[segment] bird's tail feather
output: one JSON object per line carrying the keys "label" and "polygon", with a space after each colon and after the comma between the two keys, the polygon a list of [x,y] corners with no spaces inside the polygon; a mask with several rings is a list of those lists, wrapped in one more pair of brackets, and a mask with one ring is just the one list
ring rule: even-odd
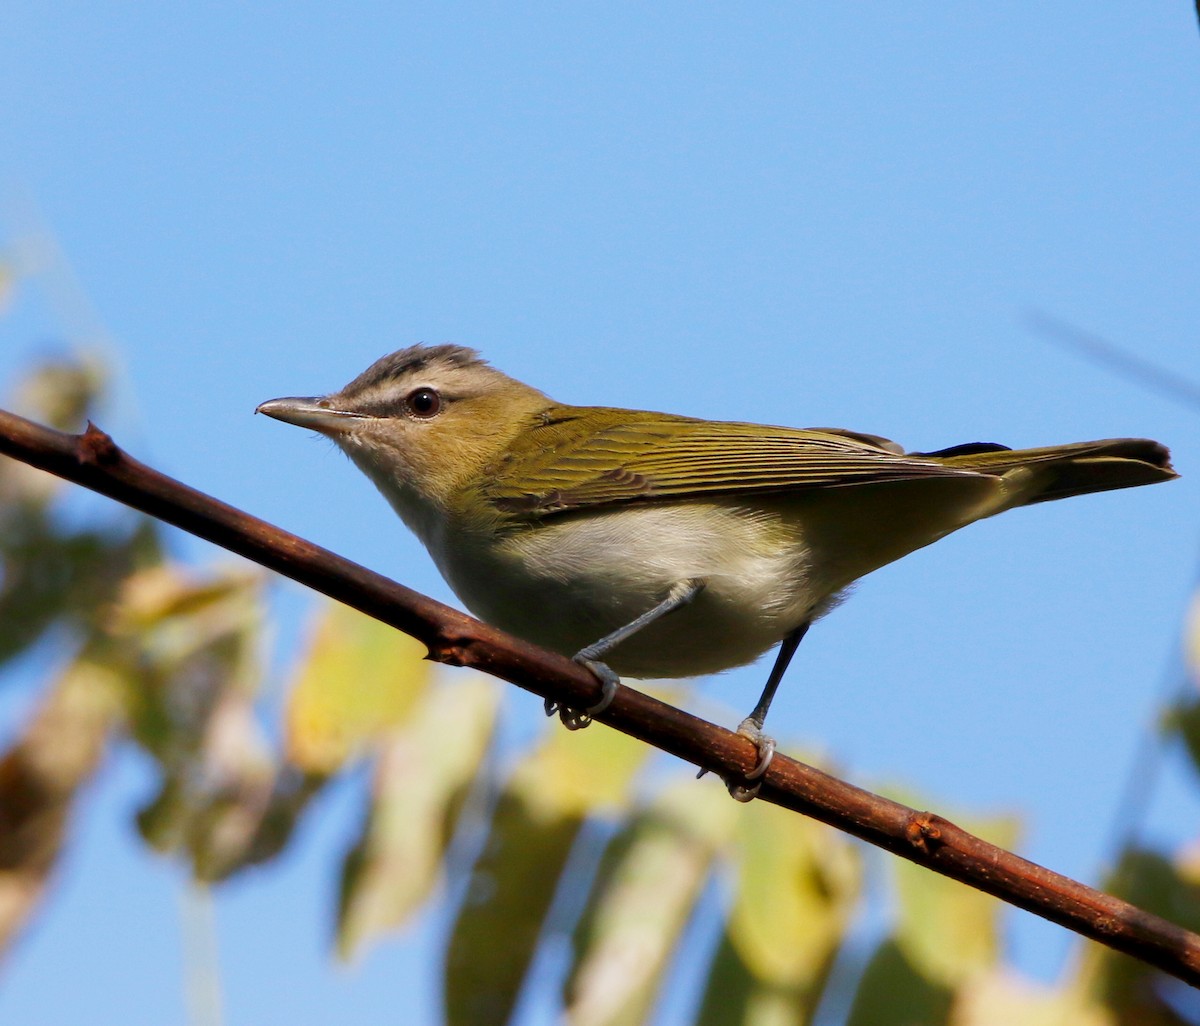
{"label": "bird's tail feather", "polygon": [[1039,448],[1013,450],[988,443],[961,446],[922,455],[937,459],[946,465],[1011,479],[1021,497],[1016,504],[1030,504],[1096,492],[1137,486],[1169,480],[1178,476],[1171,466],[1169,449],[1159,443],[1148,439],[1125,438],[1102,440]]}

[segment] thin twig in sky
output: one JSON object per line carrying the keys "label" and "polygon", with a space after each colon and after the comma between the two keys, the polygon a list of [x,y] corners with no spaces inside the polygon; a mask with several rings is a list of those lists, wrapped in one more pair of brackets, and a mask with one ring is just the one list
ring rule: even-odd
{"label": "thin twig in sky", "polygon": [[1026,315],[1026,323],[1033,332],[1060,346],[1073,349],[1098,363],[1104,364],[1124,377],[1138,382],[1145,387],[1193,409],[1200,408],[1200,385],[1127,350],[1105,339],[1037,311],[1033,311]]}

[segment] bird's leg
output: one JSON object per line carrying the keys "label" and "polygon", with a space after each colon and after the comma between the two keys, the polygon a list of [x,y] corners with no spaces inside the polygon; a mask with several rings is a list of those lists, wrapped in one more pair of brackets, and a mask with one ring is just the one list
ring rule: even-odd
{"label": "bird's leg", "polygon": [[580,729],[590,724],[592,718],[605,710],[613,700],[620,682],[620,677],[599,658],[622,642],[656,621],[690,603],[705,588],[705,581],[697,579],[688,579],[675,584],[662,601],[630,622],[576,653],[571,659],[590,669],[602,684],[601,700],[582,712],[562,706],[550,699],[545,699],[545,709],[548,717],[557,713],[567,729]]}
{"label": "bird's leg", "polygon": [[776,741],[763,733],[763,728],[770,705],[796,649],[811,625],[811,620],[805,622],[791,632],[783,639],[774,664],[763,690],[752,712],[738,725],[737,732],[754,741],[759,755],[759,761],[755,768],[744,777],[747,782],[760,781],[752,787],[731,783],[727,784],[732,797],[740,801],[750,801],[756,796],[761,786],[761,778],[766,772],[774,756]]}

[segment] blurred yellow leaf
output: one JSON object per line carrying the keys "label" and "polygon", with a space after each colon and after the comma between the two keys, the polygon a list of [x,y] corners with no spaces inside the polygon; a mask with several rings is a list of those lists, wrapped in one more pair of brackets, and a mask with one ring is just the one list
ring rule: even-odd
{"label": "blurred yellow leaf", "polygon": [[90,778],[100,760],[108,733],[119,716],[121,687],[114,672],[85,654],[70,666],[42,700],[25,732],[0,759],[0,948],[7,946],[39,900],[63,842],[67,821],[76,791]]}
{"label": "blurred yellow leaf", "polygon": [[949,1019],[950,1026],[1099,1026],[1116,1026],[1117,1019],[1112,1013],[1093,1003],[1086,1002],[1072,989],[1062,990],[1035,983],[1007,971],[995,971],[983,974],[965,982],[955,998]]}
{"label": "blurred yellow leaf", "polygon": [[820,1003],[827,976],[861,896],[860,856],[846,838],[832,829],[778,807],[758,802],[738,807],[733,850],[737,866],[736,889],[725,933],[712,963],[697,1024],[701,1026],[786,1026],[809,1022]]}
{"label": "blurred yellow leaf", "polygon": [[298,668],[289,696],[285,719],[287,759],[307,773],[330,774],[405,719],[427,685],[431,670],[424,646],[400,632],[341,604],[331,603],[325,607]]}
{"label": "blurred yellow leaf", "polygon": [[60,430],[75,432],[82,430],[106,384],[108,373],[98,356],[79,353],[65,358],[47,360],[37,366],[19,382],[13,400],[13,407],[23,415]]}
{"label": "blurred yellow leaf", "polygon": [[[1000,955],[998,924],[1002,903],[996,898],[904,859],[888,860],[894,870],[899,900],[899,916],[894,935],[897,943],[917,970],[932,980],[951,988],[995,965]],[[1011,850],[1018,839],[1019,825],[1014,818],[988,820],[955,820],[964,830]]]}
{"label": "blurred yellow leaf", "polygon": [[732,941],[751,973],[766,986],[817,992],[839,944],[861,893],[860,856],[843,835],[806,817],[762,802],[746,807],[737,831],[739,867],[738,882],[729,928]]}
{"label": "blurred yellow leaf", "polygon": [[244,692],[231,690],[224,693],[214,708],[207,729],[200,767],[204,775],[204,789],[188,827],[187,845],[197,879],[209,881],[222,879],[252,859],[255,842],[275,790],[277,766],[254,714],[253,706]]}
{"label": "blurred yellow leaf", "polygon": [[[3,405],[28,418],[61,430],[79,432],[92,413],[105,384],[106,373],[100,361],[93,357],[80,355],[59,359],[46,360],[24,375]],[[19,461],[6,459],[0,463],[0,504],[16,503],[45,506],[54,495],[63,489],[65,482],[60,478]],[[0,279],[0,294],[5,283]]]}
{"label": "blurred yellow leaf", "polygon": [[1184,653],[1186,662],[1195,681],[1200,685],[1200,591],[1193,598],[1185,619],[1184,632]]}
{"label": "blurred yellow leaf", "polygon": [[563,815],[610,814],[628,808],[630,785],[636,772],[652,751],[650,747],[624,734],[600,725],[581,731],[567,731],[554,725],[536,752],[518,764],[509,785],[527,804],[532,815],[554,819]]}
{"label": "blurred yellow leaf", "polygon": [[293,774],[282,773],[257,717],[252,699],[261,681],[262,574],[238,567],[203,575],[166,564],[132,576],[108,618],[110,647],[115,657],[122,656],[127,672],[126,702],[132,735],[157,759],[161,767],[160,792],[139,811],[138,825],[146,841],[162,852],[187,854],[198,879],[216,880],[278,851],[315,786]]}
{"label": "blurred yellow leaf", "polygon": [[130,725],[135,738],[168,767],[191,758],[205,747],[212,716],[228,691],[248,696],[256,692],[261,681],[260,637],[263,619],[262,591],[264,576],[258,572],[233,567],[203,576],[174,565],[161,565],[130,577],[108,619],[111,640],[128,651]]}
{"label": "blurred yellow leaf", "polygon": [[1175,867],[1181,881],[1200,892],[1200,838],[1194,838],[1175,853]]}
{"label": "blurred yellow leaf", "polygon": [[383,932],[400,926],[426,898],[438,879],[445,850],[462,798],[479,772],[492,735],[499,698],[499,683],[478,677],[428,688],[405,725],[385,738],[377,757],[370,801],[361,835],[344,862],[338,915],[337,948],[343,959],[357,955],[363,946]]}
{"label": "blurred yellow leaf", "polygon": [[704,786],[690,779],[669,789],[625,827],[606,852],[587,907],[575,933],[576,959],[567,988],[568,1002],[566,1021],[577,1026],[636,1026],[646,1020],[675,947],[709,875],[712,860],[734,826],[739,808],[720,788]]}
{"label": "blurred yellow leaf", "polygon": [[0,261],[0,316],[6,314],[10,307],[15,289],[16,278],[11,264],[7,261]]}
{"label": "blurred yellow leaf", "polygon": [[223,657],[232,684],[254,691],[258,682],[255,665],[245,662],[248,654],[237,649],[262,625],[262,573],[238,567],[226,567],[202,575],[176,564],[164,564],[131,575],[109,617],[108,625],[114,636],[137,643],[142,651],[140,661],[151,665],[158,676],[168,675],[202,650],[216,653]]}

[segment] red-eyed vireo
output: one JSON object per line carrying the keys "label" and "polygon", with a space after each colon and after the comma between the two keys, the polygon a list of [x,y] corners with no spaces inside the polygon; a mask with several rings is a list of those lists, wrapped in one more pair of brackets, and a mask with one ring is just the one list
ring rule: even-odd
{"label": "red-eyed vireo", "polygon": [[774,744],[761,733],[771,699],[804,632],[859,577],[974,521],[1020,505],[1173,479],[1167,448],[1149,439],[1117,439],[1022,450],[976,442],[928,453],[910,453],[881,437],[837,429],[799,429],[702,420],[654,412],[564,405],[489,366],[473,350],[451,345],[415,346],[382,358],[337,393],[317,398],[283,398],[264,402],[257,411],[327,435],[366,473],[427,548],[447,582],[473,613],[501,628],[592,667],[603,684],[603,698],[584,714],[559,709],[567,725],[581,726],[610,702],[621,676],[673,679],[713,673],[748,663],[777,643],[781,649],[759,702],[739,728],[759,744],[761,760],[751,779],[765,771]]}

